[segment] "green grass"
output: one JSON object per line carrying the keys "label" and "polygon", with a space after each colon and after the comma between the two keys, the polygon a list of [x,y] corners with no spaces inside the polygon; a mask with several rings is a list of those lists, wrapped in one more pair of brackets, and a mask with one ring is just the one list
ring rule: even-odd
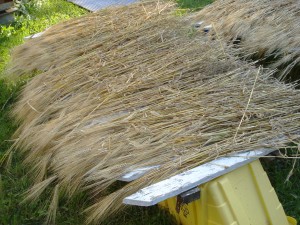
{"label": "green grass", "polygon": [[286,179],[293,166],[293,160],[281,159],[274,159],[273,161],[267,162],[262,163],[268,175],[272,185],[275,189],[279,199],[282,204],[283,205],[287,215],[291,216],[300,222],[300,181],[299,183],[300,177],[300,169],[299,160],[297,160],[295,167],[293,171],[293,174],[287,182]]}
{"label": "green grass", "polygon": [[212,3],[214,1],[212,0],[176,0],[176,1],[179,5],[182,8],[195,10],[200,9],[207,5],[208,4]]}
{"label": "green grass", "polygon": [[[37,0],[27,3],[23,9],[26,14],[18,16],[16,22],[10,26],[0,26],[0,74],[3,72],[9,60],[9,53],[12,48],[22,43],[25,36],[39,32],[52,25],[65,20],[85,14],[86,11],[64,0],[44,0],[44,4],[40,6],[36,4]],[[30,176],[26,176],[28,171],[22,164],[22,155],[16,154],[13,159],[10,171],[0,167],[0,225],[13,224],[17,225],[21,224],[36,225],[43,223],[47,214],[47,198],[43,197],[38,201],[34,203],[20,204],[23,198],[23,193],[27,190],[31,183]],[[268,173],[271,181],[277,192],[280,200],[283,204],[287,214],[294,217],[300,222],[300,182],[300,173],[299,164],[295,167],[294,174],[286,184],[284,182],[292,166],[292,160],[281,160],[277,159],[269,163],[264,163],[264,166]],[[0,79],[0,158],[11,145],[11,136],[14,132],[17,126],[9,115],[12,105],[16,101],[19,92],[26,80],[20,81],[15,84],[9,84]],[[174,224],[173,218],[156,207],[145,208],[141,207],[130,207],[111,218],[106,219],[103,224],[110,225],[122,224],[127,225],[170,225]],[[67,224],[78,225],[84,223],[84,216],[80,213],[88,201],[85,194],[83,193],[70,200],[64,199],[61,200],[57,217],[57,224]],[[194,10],[202,7],[211,2],[211,0],[177,0],[181,8]],[[50,191],[46,191],[45,196],[49,195]]]}
{"label": "green grass", "polygon": [[44,30],[52,25],[57,23],[63,21],[85,14],[87,11],[63,0],[43,0],[44,3],[40,6],[35,2],[41,2],[41,0],[33,0],[26,4],[22,7],[25,14],[23,14],[16,16],[16,22],[9,26],[4,26],[0,25],[0,44],[0,72],[3,71],[9,60],[10,56],[10,50],[14,47],[24,42],[24,37],[33,34],[40,32]]}

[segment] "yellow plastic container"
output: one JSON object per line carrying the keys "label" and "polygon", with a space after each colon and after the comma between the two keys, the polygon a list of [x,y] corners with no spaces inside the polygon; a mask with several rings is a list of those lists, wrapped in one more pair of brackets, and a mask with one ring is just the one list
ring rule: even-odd
{"label": "yellow plastic container", "polygon": [[266,174],[261,165],[259,159],[249,164],[200,186],[200,198],[188,204],[178,204],[178,197],[174,197],[161,202],[160,206],[168,209],[175,217],[179,224],[186,225],[297,225],[297,220],[286,216],[282,206]]}

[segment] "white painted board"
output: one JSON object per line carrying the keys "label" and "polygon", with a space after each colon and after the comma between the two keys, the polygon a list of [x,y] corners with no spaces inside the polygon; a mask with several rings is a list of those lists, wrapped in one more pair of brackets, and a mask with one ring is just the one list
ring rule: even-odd
{"label": "white painted board", "polygon": [[24,37],[25,40],[32,39],[39,37],[41,37],[45,31],[42,31],[44,32],[40,32],[29,36]]}
{"label": "white painted board", "polygon": [[147,173],[148,172],[152,170],[160,167],[158,164],[157,166],[153,166],[143,167],[136,169],[130,172],[125,174],[120,178],[117,180],[128,182],[135,180],[141,177]]}
{"label": "white painted board", "polygon": [[257,159],[262,156],[266,155],[275,150],[271,149],[264,148],[262,149],[240,153],[230,156],[222,157],[182,173],[174,176],[170,178],[154,184],[150,186],[146,187],[131,195],[125,198],[123,201],[124,204],[142,206],[149,206],[154,205],[169,198],[173,197],[209,181],[215,178],[232,171]]}

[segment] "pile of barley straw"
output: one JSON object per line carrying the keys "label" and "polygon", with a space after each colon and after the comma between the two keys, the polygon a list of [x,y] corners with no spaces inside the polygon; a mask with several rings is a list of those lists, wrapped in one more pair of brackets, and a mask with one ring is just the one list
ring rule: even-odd
{"label": "pile of barley straw", "polygon": [[[27,199],[37,199],[47,187],[53,187],[53,192],[48,221],[54,220],[60,196],[71,197],[78,192],[87,191],[91,197],[90,207],[86,208],[87,222],[100,221],[123,207],[122,202],[123,198],[150,184],[230,153],[261,148],[287,148],[291,142],[297,142],[300,137],[298,130],[300,123],[300,91],[273,78],[272,71],[256,67],[236,58],[234,50],[227,47],[221,39],[209,40],[204,35],[194,31],[187,20],[174,14],[176,8],[172,3],[142,2],[128,6],[111,8],[54,26],[39,38],[31,40],[15,50],[13,57],[14,66],[10,71],[11,75],[29,74],[35,70],[43,70],[41,74],[32,78],[25,87],[12,113],[21,125],[15,135],[16,141],[14,147],[21,150],[25,156],[25,161],[31,168],[36,183],[28,193]],[[125,173],[136,168],[161,164],[161,167],[109,194],[103,193]]]}
{"label": "pile of barley straw", "polygon": [[300,74],[300,5],[298,0],[285,0],[287,1],[277,0],[216,0],[210,5],[190,16],[191,22],[195,22],[204,21],[204,25],[212,24],[214,31],[210,33],[214,36],[221,36],[229,44],[240,42],[238,45],[240,55],[246,58],[255,58],[260,59],[271,68],[280,70],[277,75],[280,79],[287,80],[300,80]]}

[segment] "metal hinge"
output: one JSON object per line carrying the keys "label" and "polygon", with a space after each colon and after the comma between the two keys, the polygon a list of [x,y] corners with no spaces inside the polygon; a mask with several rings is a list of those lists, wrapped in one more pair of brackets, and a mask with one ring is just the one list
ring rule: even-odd
{"label": "metal hinge", "polygon": [[192,202],[196,200],[200,199],[200,190],[197,186],[196,188],[191,189],[185,192],[184,192],[177,196],[176,211],[178,213],[179,213],[182,205],[191,203]]}

